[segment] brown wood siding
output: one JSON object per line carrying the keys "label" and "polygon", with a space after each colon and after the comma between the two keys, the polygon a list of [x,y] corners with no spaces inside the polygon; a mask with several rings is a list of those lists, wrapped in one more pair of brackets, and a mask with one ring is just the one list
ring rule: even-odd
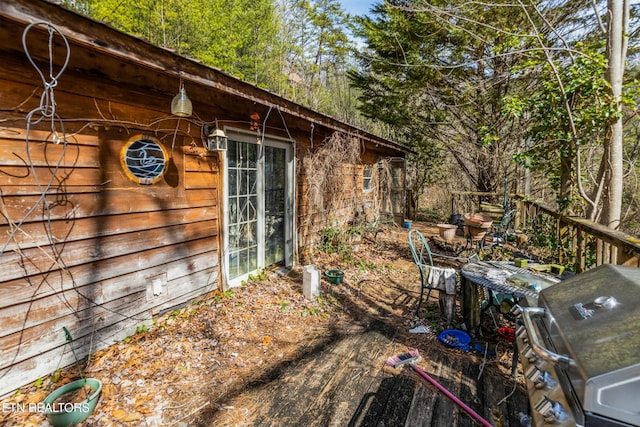
{"label": "brown wood siding", "polygon": [[[0,129],[0,210],[0,233],[8,237],[0,243],[4,250],[0,262],[0,347],[3,355],[0,367],[0,395],[74,361],[62,329],[66,327],[74,337],[73,346],[79,358],[135,333],[136,326],[145,323],[150,327],[152,317],[160,312],[188,302],[218,288],[218,158],[186,146],[170,147],[172,165],[165,180],[154,185],[138,185],[127,178],[120,165],[119,152],[124,143],[135,133],[101,129],[68,136],[66,144],[53,144],[50,132],[34,129],[27,133],[14,122],[14,127]],[[162,295],[154,296],[151,289],[154,277],[162,282]]]}
{"label": "brown wood siding", "polygon": [[[363,173],[364,165],[353,165],[345,164],[339,169],[342,176],[342,187],[337,194],[327,195],[333,199],[333,203],[325,202],[323,209],[319,209],[311,203],[307,195],[308,185],[306,175],[300,174],[298,178],[299,204],[299,218],[301,242],[303,242],[300,252],[307,255],[320,240],[320,231],[325,228],[336,228],[343,229],[359,215],[363,214],[365,209],[371,207],[376,208],[378,193],[378,177],[376,172],[373,173],[372,191],[363,191]],[[373,164],[374,169],[377,165]]]}

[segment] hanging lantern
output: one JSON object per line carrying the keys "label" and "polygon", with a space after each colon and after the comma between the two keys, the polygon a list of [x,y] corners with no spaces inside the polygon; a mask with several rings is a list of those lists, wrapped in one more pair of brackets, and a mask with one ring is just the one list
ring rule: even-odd
{"label": "hanging lantern", "polygon": [[207,135],[207,150],[212,151],[223,151],[227,149],[227,137],[224,131],[216,127],[212,132]]}
{"label": "hanging lantern", "polygon": [[171,105],[171,114],[181,117],[188,117],[192,115],[192,104],[186,93],[186,91],[182,85],[179,92],[173,99]]}

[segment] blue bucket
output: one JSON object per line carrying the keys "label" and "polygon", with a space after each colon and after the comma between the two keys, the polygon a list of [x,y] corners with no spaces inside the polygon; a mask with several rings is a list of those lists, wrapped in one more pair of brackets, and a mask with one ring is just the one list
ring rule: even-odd
{"label": "blue bucket", "polygon": [[445,330],[439,334],[438,338],[441,343],[447,346],[464,350],[469,350],[470,348],[469,343],[470,345],[471,338],[466,332],[458,330]]}

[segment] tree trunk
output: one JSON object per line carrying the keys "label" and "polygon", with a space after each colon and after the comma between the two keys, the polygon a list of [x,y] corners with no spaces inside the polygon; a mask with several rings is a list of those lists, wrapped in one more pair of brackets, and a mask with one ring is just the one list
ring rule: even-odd
{"label": "tree trunk", "polygon": [[[605,193],[602,220],[602,224],[615,229],[620,226],[623,189],[623,130],[622,115],[619,114],[617,119],[610,127],[609,136],[605,141],[605,155],[603,159],[605,166]],[[608,0],[607,54],[608,60],[608,66],[606,74],[606,78],[610,85],[612,95],[617,103],[617,107],[620,112],[622,108],[621,101],[622,84],[627,45],[625,37],[627,32],[629,12],[629,0]]]}
{"label": "tree trunk", "polygon": [[559,209],[561,213],[569,215],[573,214],[573,206],[571,202],[574,186],[573,172],[574,154],[570,154],[565,157],[561,157],[560,162],[560,185],[558,197]]}

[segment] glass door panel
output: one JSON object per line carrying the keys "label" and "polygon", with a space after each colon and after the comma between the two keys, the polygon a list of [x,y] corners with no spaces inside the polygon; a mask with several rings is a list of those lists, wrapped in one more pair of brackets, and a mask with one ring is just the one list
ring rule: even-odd
{"label": "glass door panel", "polygon": [[258,238],[257,234],[258,224],[257,203],[258,199],[257,178],[257,145],[239,142],[229,141],[227,154],[228,198],[228,216],[227,221],[228,229],[228,246],[229,280],[234,279],[257,269]]}
{"label": "glass door panel", "polygon": [[286,238],[285,234],[286,208],[286,186],[287,168],[286,149],[267,146],[264,151],[265,196],[264,224],[265,246],[265,265],[267,266],[285,262],[285,246]]}

